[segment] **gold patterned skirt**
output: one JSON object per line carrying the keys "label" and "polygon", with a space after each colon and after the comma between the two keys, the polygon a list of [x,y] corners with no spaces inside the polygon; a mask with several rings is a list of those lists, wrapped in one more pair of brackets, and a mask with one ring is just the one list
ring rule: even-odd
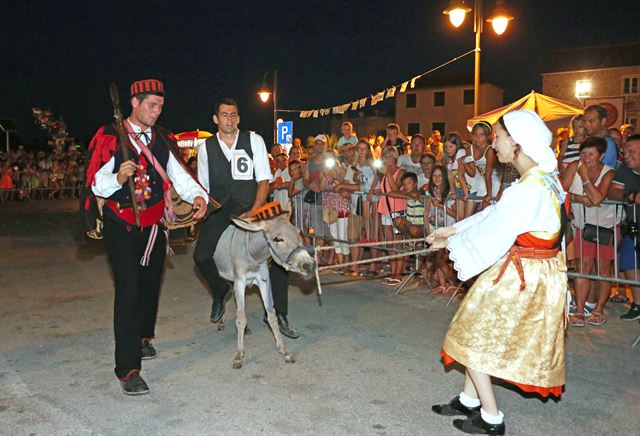
{"label": "gold patterned skirt", "polygon": [[559,397],[565,382],[564,361],[564,340],[567,279],[564,252],[559,252],[555,257],[546,259],[521,258],[526,288],[520,291],[521,280],[514,263],[509,264],[497,284],[493,284],[507,256],[480,275],[462,302],[450,325],[444,341],[442,353],[446,364],[454,360],[469,368],[503,379],[529,392],[536,392],[544,396],[551,394]]}

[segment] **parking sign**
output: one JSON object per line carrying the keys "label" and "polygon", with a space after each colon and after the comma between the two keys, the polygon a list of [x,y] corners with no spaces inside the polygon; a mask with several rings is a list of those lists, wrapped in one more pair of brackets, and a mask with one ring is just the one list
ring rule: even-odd
{"label": "parking sign", "polygon": [[291,120],[286,122],[282,122],[278,124],[277,142],[281,144],[286,145],[292,144],[293,134],[293,123]]}

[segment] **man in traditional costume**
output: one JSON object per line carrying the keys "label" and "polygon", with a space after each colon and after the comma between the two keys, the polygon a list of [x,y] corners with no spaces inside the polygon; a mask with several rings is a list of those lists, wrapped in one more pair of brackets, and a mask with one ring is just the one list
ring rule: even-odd
{"label": "man in traditional costume", "polygon": [[462,302],[449,327],[441,352],[446,366],[455,360],[466,367],[464,390],[448,404],[434,405],[431,410],[440,415],[467,415],[466,419],[454,419],[454,426],[464,432],[474,434],[505,434],[504,414],[498,409],[490,378],[497,377],[514,384],[525,392],[535,392],[545,397],[552,395],[559,397],[565,382],[564,365],[564,331],[566,323],[567,280],[564,253],[559,249],[566,222],[565,193],[556,175],[557,160],[550,147],[552,135],[538,115],[532,111],[521,110],[505,114],[494,127],[496,138],[493,144],[500,162],[513,164],[521,176],[519,182],[506,189],[498,203],[452,226],[439,229],[427,238],[427,242],[436,242],[441,238],[448,238],[447,246],[460,280],[465,281],[482,272]]}
{"label": "man in traditional costume", "polygon": [[[141,360],[154,358],[157,353],[150,341],[154,337],[159,295],[166,252],[166,233],[159,227],[165,211],[165,195],[171,182],[182,199],[194,205],[194,219],[200,219],[206,212],[207,194],[182,167],[175,156],[176,141],[170,131],[155,125],[164,105],[164,87],[162,82],[154,79],[135,81],[130,88],[132,111],[123,124],[127,134],[130,159],[125,162],[115,126],[111,124],[102,126],[92,139],[89,149],[91,155],[87,169],[86,185],[98,197],[106,199],[103,209],[104,222],[103,233],[115,283],[114,320],[115,344],[115,373],[125,394],[136,395],[148,393],[150,389],[140,375]],[[135,194],[133,199],[127,183],[129,176],[134,178]],[[139,228],[137,224],[133,207],[134,201],[139,211]]]}

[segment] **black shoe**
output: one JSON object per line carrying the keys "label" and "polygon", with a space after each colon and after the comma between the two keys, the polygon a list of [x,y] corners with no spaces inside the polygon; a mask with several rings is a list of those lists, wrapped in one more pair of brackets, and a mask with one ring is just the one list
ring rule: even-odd
{"label": "black shoe", "polygon": [[495,425],[487,423],[482,419],[480,410],[472,414],[471,416],[466,419],[455,419],[453,422],[453,426],[465,433],[472,434],[505,435],[505,422]]}
{"label": "black shoe", "polygon": [[480,411],[481,406],[477,406],[472,408],[466,406],[460,402],[459,395],[454,398],[447,404],[441,404],[432,406],[431,410],[437,414],[445,416],[449,416],[462,415],[469,416],[476,412]]}
{"label": "black shoe", "polygon": [[290,326],[286,316],[285,315],[277,314],[277,318],[280,332],[284,335],[292,339],[297,339],[300,335]]}
{"label": "black shoe", "polygon": [[129,373],[129,374],[124,380],[120,380],[121,387],[124,393],[128,395],[140,395],[149,393],[150,389],[146,383],[142,378],[137,370]]}
{"label": "black shoe", "polygon": [[212,305],[212,309],[210,318],[211,322],[215,323],[221,320],[221,319],[225,312],[224,298],[215,298]]}
{"label": "black shoe", "polygon": [[143,340],[141,346],[141,350],[142,360],[150,360],[156,358],[157,354],[156,350],[148,339],[144,339],[146,340]]}
{"label": "black shoe", "polygon": [[[280,332],[284,335],[292,339],[296,339],[300,336],[294,329],[290,327],[286,315],[276,314]],[[266,312],[263,317],[263,323],[269,324]]]}
{"label": "black shoe", "polygon": [[631,321],[640,319],[640,305],[634,304],[632,304],[628,312],[620,317],[623,320],[627,321]]}

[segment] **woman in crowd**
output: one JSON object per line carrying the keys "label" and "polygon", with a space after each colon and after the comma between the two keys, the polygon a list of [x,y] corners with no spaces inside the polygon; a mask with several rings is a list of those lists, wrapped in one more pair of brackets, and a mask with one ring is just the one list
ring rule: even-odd
{"label": "woman in crowd", "polygon": [[[348,218],[351,212],[351,195],[347,192],[346,194],[335,189],[339,183],[338,178],[338,168],[335,166],[331,168],[326,168],[321,172],[320,188],[323,192],[322,197],[323,216],[332,218],[324,220],[328,224],[330,236],[333,240],[338,265],[348,261],[349,251],[349,247],[347,243],[339,241],[347,241]],[[330,216],[335,212],[335,217]]]}
{"label": "woman in crowd", "polygon": [[11,162],[6,161],[0,169],[0,201],[4,202],[12,199],[13,189],[14,189],[13,178],[13,168]]}
{"label": "woman in crowd", "polygon": [[444,161],[447,169],[449,180],[449,184],[452,188],[451,197],[456,200],[456,216],[457,220],[461,220],[472,213],[473,207],[467,208],[467,199],[470,193],[464,170],[462,168],[464,159],[467,157],[463,142],[459,134],[455,132],[446,135],[444,139]]}
{"label": "woman in crowd", "polygon": [[568,140],[562,143],[558,154],[559,168],[561,173],[571,163],[579,160],[580,156],[580,146],[587,137],[584,116],[580,114],[573,117],[570,124],[572,133]]}
{"label": "woman in crowd", "polygon": [[[393,226],[393,219],[402,216],[406,213],[406,200],[402,199],[392,198],[387,195],[390,192],[400,190],[401,184],[400,180],[405,170],[397,166],[398,153],[395,147],[385,147],[382,151],[383,166],[377,172],[373,182],[374,187],[380,180],[380,187],[369,193],[369,200],[372,201],[374,194],[381,195],[378,205],[378,212],[381,216],[382,231],[382,235],[385,241],[399,240],[402,238],[396,237]],[[385,279],[384,283],[390,285],[395,285],[401,283],[401,279],[404,268],[404,259],[394,259],[389,262],[391,267],[391,276]],[[389,245],[388,248],[396,248],[400,245]]]}
{"label": "woman in crowd", "polygon": [[[611,272],[611,264],[616,254],[614,250],[613,237],[620,232],[613,228],[621,221],[616,215],[616,205],[600,205],[605,198],[615,173],[614,169],[604,164],[600,160],[606,150],[606,140],[598,137],[588,137],[580,146],[580,158],[567,166],[562,176],[562,183],[567,190],[573,206],[573,215],[572,224],[575,229],[574,249],[580,262],[579,272],[585,274],[597,273],[602,276],[609,276]],[[606,320],[604,309],[609,296],[611,283],[602,281],[595,283],[598,289],[597,306],[585,322],[584,309],[591,280],[582,278],[575,278],[577,313],[571,317],[571,326],[583,327],[587,324],[598,326],[604,324]],[[590,232],[600,237],[600,244],[594,243]],[[610,237],[609,241],[603,241],[608,233]],[[593,229],[600,233],[591,232]]]}
{"label": "woman in crowd", "polygon": [[554,172],[557,167],[556,157],[550,147],[552,135],[538,115],[531,111],[522,110],[507,113],[494,125],[495,139],[492,145],[501,163],[513,163],[521,175],[520,182],[508,188],[499,202],[454,225],[438,229],[427,238],[427,242],[447,247],[460,280],[464,281],[481,273],[462,302],[450,325],[441,352],[446,365],[456,361],[465,367],[464,390],[448,404],[433,405],[432,410],[439,415],[466,415],[467,419],[455,419],[452,425],[466,433],[501,435],[505,433],[504,415],[498,408],[490,377],[503,379],[525,391],[560,397],[565,382],[564,365],[564,314],[567,279],[563,253],[559,251],[566,215],[563,207],[565,194]]}
{"label": "woman in crowd", "polygon": [[289,153],[289,162],[294,161],[301,161],[302,159],[303,153],[302,148],[296,145],[294,145],[290,148]]}
{"label": "woman in crowd", "polygon": [[[471,131],[472,141],[470,148],[470,156],[473,159],[465,159],[465,171],[471,179],[471,192],[474,192],[473,185],[478,185],[477,195],[483,195],[479,192],[485,192],[482,202],[482,208],[486,208],[490,203],[491,199],[497,197],[500,190],[501,178],[495,151],[491,148],[492,136],[492,129],[490,124],[485,121],[480,121],[475,123]],[[480,177],[476,177],[479,172]]]}
{"label": "woman in crowd", "polygon": [[[448,198],[450,189],[449,180],[446,167],[437,164],[433,169],[428,191],[430,198],[427,202],[426,215],[428,226],[427,230],[429,234],[433,233],[436,229],[454,224],[456,219],[455,200]],[[439,285],[431,291],[432,295],[441,293],[448,295],[455,290],[457,283],[456,278],[447,255],[446,250],[440,250],[435,253],[434,272],[435,279]]]}
{"label": "woman in crowd", "polygon": [[433,170],[436,163],[436,157],[432,152],[428,152],[423,154],[420,161],[420,165],[422,169],[422,173],[418,175],[418,189],[423,192],[426,192],[428,189],[431,176]]}

